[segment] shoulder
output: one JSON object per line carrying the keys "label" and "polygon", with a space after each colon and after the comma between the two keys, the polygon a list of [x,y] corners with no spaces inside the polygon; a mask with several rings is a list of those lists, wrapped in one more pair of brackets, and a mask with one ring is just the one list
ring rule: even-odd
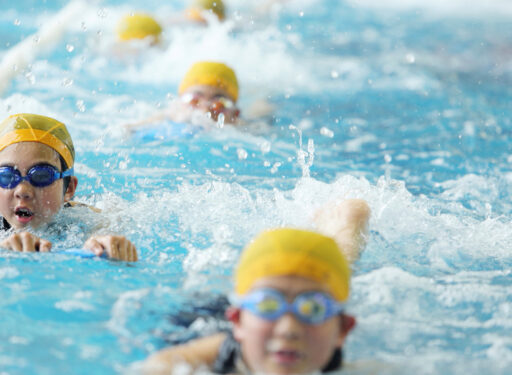
{"label": "shoulder", "polygon": [[69,201],[64,204],[64,208],[77,207],[84,207],[88,208],[93,211],[99,213],[101,212],[101,210],[93,206],[88,205],[84,203],[73,201]]}
{"label": "shoulder", "polygon": [[193,340],[187,343],[162,350],[150,356],[144,365],[145,370],[155,373],[172,370],[176,366],[180,364],[185,364],[195,368],[199,367],[204,365],[211,368],[215,362],[222,344],[228,336],[225,332]]}

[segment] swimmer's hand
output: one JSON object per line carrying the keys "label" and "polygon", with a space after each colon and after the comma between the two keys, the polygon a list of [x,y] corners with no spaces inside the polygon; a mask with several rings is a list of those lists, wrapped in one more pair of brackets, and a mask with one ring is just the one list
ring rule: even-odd
{"label": "swimmer's hand", "polygon": [[23,252],[50,252],[52,245],[52,243],[46,240],[40,238],[31,233],[27,232],[21,232],[19,233],[15,233],[11,235],[6,239],[0,242],[0,248],[16,251]]}
{"label": "swimmer's hand", "polygon": [[84,248],[92,251],[95,255],[100,256],[105,253],[109,258],[125,261],[137,261],[138,257],[136,247],[128,239],[123,236],[103,235],[101,236],[92,236],[84,243]]}

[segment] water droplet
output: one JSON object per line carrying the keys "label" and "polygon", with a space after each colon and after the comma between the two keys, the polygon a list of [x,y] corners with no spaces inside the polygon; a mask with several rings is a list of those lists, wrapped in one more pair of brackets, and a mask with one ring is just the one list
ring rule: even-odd
{"label": "water droplet", "polygon": [[303,119],[299,122],[298,127],[301,129],[308,129],[312,128],[314,124],[312,120],[308,119]]}
{"label": "water droplet", "polygon": [[270,171],[273,175],[274,174],[278,171],[278,169],[281,165],[281,163],[279,162],[275,162]]}
{"label": "water droplet", "polygon": [[409,54],[406,54],[406,61],[410,64],[416,63],[415,62],[415,55],[411,53],[407,53]]}
{"label": "water droplet", "polygon": [[238,148],[237,151],[237,155],[239,160],[243,160],[247,159],[248,155],[247,151],[241,148]]}
{"label": "water droplet", "polygon": [[72,85],[74,81],[72,80],[74,79],[68,78],[64,78],[61,83],[62,86],[64,87],[68,87]]}
{"label": "water droplet", "polygon": [[76,102],[76,106],[80,112],[85,112],[85,110],[86,108],[83,100],[77,100]]}
{"label": "water droplet", "polygon": [[292,30],[292,26],[289,24],[286,25],[286,30],[291,31]]}
{"label": "water droplet", "polygon": [[331,73],[331,78],[335,79],[339,77],[339,73],[335,70],[332,70]]}
{"label": "water droplet", "polygon": [[334,132],[328,128],[326,127],[322,127],[320,130],[320,134],[329,138],[333,138],[334,136]]}
{"label": "water droplet", "polygon": [[15,19],[14,21],[14,25],[19,26],[21,23],[22,22],[18,19]]}
{"label": "water droplet", "polygon": [[34,83],[35,85],[36,80],[34,74],[30,72],[27,72],[25,75],[25,79],[26,77],[29,82],[29,83],[33,85]]}
{"label": "water droplet", "polygon": [[384,159],[386,163],[390,163],[392,161],[392,157],[388,154],[385,154],[384,157]]}
{"label": "water droplet", "polygon": [[216,123],[218,128],[222,128],[224,127],[225,119],[225,115],[222,113],[221,112],[218,116],[217,122]]}
{"label": "water droplet", "polygon": [[85,22],[81,22],[81,29],[84,31],[88,30],[87,29]]}
{"label": "water droplet", "polygon": [[299,14],[300,17],[303,17],[304,16],[304,12],[302,11],[300,11]]}
{"label": "water droplet", "polygon": [[260,149],[262,153],[268,153],[271,149],[271,143],[268,141],[263,141],[261,145],[260,144]]}
{"label": "water droplet", "polygon": [[72,52],[74,50],[74,46],[70,44],[68,44],[66,45],[66,49],[68,52]]}
{"label": "water droplet", "polygon": [[104,18],[106,17],[108,13],[106,9],[104,8],[100,8],[97,13],[100,18]]}

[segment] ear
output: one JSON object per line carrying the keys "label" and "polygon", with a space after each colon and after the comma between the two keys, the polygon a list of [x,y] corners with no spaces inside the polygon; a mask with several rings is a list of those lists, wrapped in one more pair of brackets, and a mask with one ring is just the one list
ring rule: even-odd
{"label": "ear", "polygon": [[356,323],[356,318],[350,315],[344,314],[340,316],[340,333],[338,339],[338,346],[341,347],[343,346],[345,339],[348,333],[355,327]]}
{"label": "ear", "polygon": [[239,342],[242,336],[241,321],[241,309],[237,307],[230,306],[226,311],[225,315],[228,320],[233,324],[232,333],[233,331],[233,337]]}
{"label": "ear", "polygon": [[71,176],[70,179],[70,181],[66,191],[64,195],[64,202],[66,202],[70,201],[73,197],[77,188],[78,180],[76,176]]}
{"label": "ear", "polygon": [[231,306],[229,307],[228,307],[225,313],[225,317],[231,322],[234,324],[238,324],[240,319],[240,312],[241,312],[240,308],[234,307],[235,306]]}
{"label": "ear", "polygon": [[347,334],[354,328],[356,324],[356,320],[355,317],[347,314],[343,314],[345,315],[342,315],[342,330]]}

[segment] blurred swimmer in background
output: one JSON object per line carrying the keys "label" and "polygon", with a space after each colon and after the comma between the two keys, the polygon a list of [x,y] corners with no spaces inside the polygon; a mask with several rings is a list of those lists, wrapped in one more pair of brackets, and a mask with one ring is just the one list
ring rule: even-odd
{"label": "blurred swimmer in background", "polygon": [[218,123],[235,125],[239,123],[240,110],[237,106],[239,91],[238,81],[234,70],[224,63],[207,61],[201,61],[192,65],[180,83],[178,90],[178,98],[172,101],[168,107],[153,116],[133,124],[127,125],[127,129],[133,132],[143,127],[163,126],[174,126],[184,124],[210,126]]}
{"label": "blurred swimmer in background", "polygon": [[162,18],[165,25],[170,27],[178,25],[193,25],[208,26],[209,23],[216,22],[223,22],[226,18],[226,13],[224,3],[220,0],[193,0],[188,2],[188,7],[180,13],[165,17]]}
{"label": "blurred swimmer in background", "polygon": [[215,18],[219,21],[224,21],[226,17],[224,4],[222,0],[193,0],[190,5],[185,11],[185,15],[188,20],[198,23],[203,24],[207,24],[209,20]]}
{"label": "blurred swimmer in background", "polygon": [[148,52],[154,51],[153,53],[161,52],[165,47],[165,42],[163,36],[163,28],[159,22],[150,14],[142,12],[134,12],[121,17],[116,25],[114,38],[108,38],[103,42],[97,39],[96,43],[98,47],[94,46],[93,48],[98,49],[103,54],[123,64],[129,64],[143,62],[147,57]]}
{"label": "blurred swimmer in background", "polygon": [[117,25],[117,35],[119,40],[123,42],[137,40],[146,40],[151,45],[157,44],[160,40],[162,32],[162,28],[160,25],[151,15],[143,13],[135,13],[124,16]]}

